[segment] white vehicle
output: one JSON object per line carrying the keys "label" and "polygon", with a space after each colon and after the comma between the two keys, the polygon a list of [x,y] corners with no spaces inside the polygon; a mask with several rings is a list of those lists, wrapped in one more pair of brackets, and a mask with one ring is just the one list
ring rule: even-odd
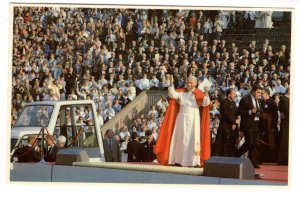
{"label": "white vehicle", "polygon": [[[19,147],[24,146],[27,142],[28,135],[37,135],[40,133],[42,126],[46,127],[50,135],[56,136],[63,135],[67,138],[67,146],[82,148],[86,150],[91,161],[105,161],[104,156],[104,152],[102,139],[102,135],[100,131],[100,127],[98,122],[96,110],[94,102],[90,100],[77,100],[73,101],[46,101],[27,103],[19,116],[15,125],[11,131],[11,155]],[[42,135],[39,135],[39,145],[41,142]],[[45,128],[44,136],[48,135]]]}

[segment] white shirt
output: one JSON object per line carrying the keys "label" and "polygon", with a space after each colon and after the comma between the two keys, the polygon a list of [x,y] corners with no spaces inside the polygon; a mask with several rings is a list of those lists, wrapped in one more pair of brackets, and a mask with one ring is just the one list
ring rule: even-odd
{"label": "white shirt", "polygon": [[286,90],[286,88],[282,85],[278,85],[280,86],[276,85],[275,85],[273,89],[276,93],[284,94]]}
{"label": "white shirt", "polygon": [[112,108],[108,108],[104,110],[105,118],[106,120],[108,118],[109,119],[113,118],[115,115],[115,110]]}
{"label": "white shirt", "polygon": [[129,131],[124,131],[126,132],[122,131],[119,133],[119,135],[122,141],[123,140],[124,140],[126,136],[129,136],[130,138],[130,134]]}
{"label": "white shirt", "polygon": [[149,79],[145,78],[144,78],[140,80],[140,89],[142,90],[146,90],[150,89],[150,83]]}
{"label": "white shirt", "polygon": [[[257,99],[255,99],[251,94],[252,103],[255,108],[260,109],[259,103],[258,103]],[[259,117],[257,116],[255,116],[254,120],[257,121],[259,120]],[[251,109],[249,113],[251,114]]]}

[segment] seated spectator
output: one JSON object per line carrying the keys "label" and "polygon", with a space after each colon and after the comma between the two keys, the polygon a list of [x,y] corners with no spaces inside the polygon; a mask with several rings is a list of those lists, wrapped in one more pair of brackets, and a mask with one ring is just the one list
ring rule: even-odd
{"label": "seated spectator", "polygon": [[281,84],[281,80],[279,79],[277,79],[276,82],[275,87],[274,85],[273,90],[276,92],[274,93],[284,94],[286,90],[286,88]]}
{"label": "seated spectator", "polygon": [[106,109],[102,112],[104,112],[104,121],[106,122],[111,119],[115,116],[115,111],[112,107],[112,103],[109,101],[108,103],[107,101]]}
{"label": "seated spectator", "polygon": [[215,101],[212,105],[212,108],[210,112],[211,113],[215,116],[216,114],[220,114],[219,110],[218,109],[217,110],[218,106]]}
{"label": "seated spectator", "polygon": [[158,113],[155,107],[155,105],[152,105],[150,110],[148,114],[148,116],[149,118],[151,114],[154,114],[155,118],[158,118]]}
{"label": "seated spectator", "polygon": [[120,131],[119,134],[121,143],[122,142],[124,141],[126,136],[130,137],[130,132],[128,131],[128,127],[127,126],[123,126]]}
{"label": "seated spectator", "polygon": [[139,138],[140,138],[146,135],[147,127],[145,126],[143,126],[138,134]]}
{"label": "seated spectator", "polygon": [[116,114],[121,111],[122,107],[122,105],[120,105],[119,100],[116,99],[114,103],[113,108],[114,109]]}
{"label": "seated spectator", "polygon": [[154,126],[153,128],[152,126],[152,130],[153,140],[156,142],[158,138],[159,134],[158,129],[159,129],[158,126]]}
{"label": "seated spectator", "polygon": [[139,82],[139,88],[142,90],[146,90],[150,89],[150,82],[148,78],[147,79],[147,74],[144,74],[144,76]]}
{"label": "seated spectator", "polygon": [[161,96],[163,97],[158,101],[157,106],[158,106],[158,110],[161,111],[165,112],[168,106],[168,102],[165,96]]}

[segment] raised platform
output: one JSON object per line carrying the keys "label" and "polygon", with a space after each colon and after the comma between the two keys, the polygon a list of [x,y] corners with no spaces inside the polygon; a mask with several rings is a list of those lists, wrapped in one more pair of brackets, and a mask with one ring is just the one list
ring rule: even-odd
{"label": "raised platform", "polygon": [[[287,181],[274,181],[271,174],[277,174],[282,172],[272,171],[273,166],[264,166],[258,171],[265,174],[264,179],[246,180],[216,177],[208,177],[201,175],[203,173],[203,169],[199,168],[175,167],[171,166],[162,166],[158,164],[152,165],[148,163],[144,164],[120,163],[91,163],[79,162],[73,164],[77,166],[52,165],[39,163],[19,163],[11,164],[10,177],[10,182],[55,182],[98,183],[117,183],[152,184],[184,184],[201,185],[205,184],[214,185],[262,185],[287,186]],[[281,173],[278,177],[282,177]],[[288,172],[283,170],[286,174]]]}
{"label": "raised platform", "polygon": [[255,172],[256,173],[260,173],[264,174],[264,176],[263,178],[258,180],[259,181],[266,182],[270,182],[279,183],[288,184],[288,166],[280,166],[276,164],[272,163],[268,163],[260,165],[260,169],[256,169]]}

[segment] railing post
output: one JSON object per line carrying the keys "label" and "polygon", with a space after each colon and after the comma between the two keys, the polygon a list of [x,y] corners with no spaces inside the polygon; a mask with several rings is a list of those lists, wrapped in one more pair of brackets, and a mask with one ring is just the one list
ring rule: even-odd
{"label": "railing post", "polygon": [[44,134],[45,126],[43,126],[42,129],[42,133],[41,148],[41,159],[40,163],[45,163],[44,156],[45,155],[44,152],[45,148],[44,150],[45,146],[44,148],[44,143],[45,139],[44,138]]}

